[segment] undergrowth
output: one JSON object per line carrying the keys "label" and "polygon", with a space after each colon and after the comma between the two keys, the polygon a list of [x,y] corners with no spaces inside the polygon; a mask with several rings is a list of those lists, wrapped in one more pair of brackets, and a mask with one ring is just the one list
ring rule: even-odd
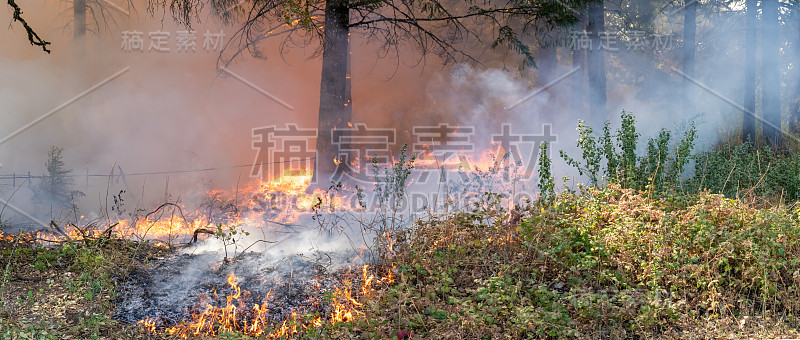
{"label": "undergrowth", "polygon": [[144,266],[149,257],[163,251],[147,243],[127,241],[114,236],[102,237],[86,237],[60,242],[56,245],[44,246],[32,235],[24,234],[14,235],[0,234],[0,263],[3,271],[0,280],[0,339],[92,339],[130,337],[141,333],[138,327],[123,324],[113,319],[118,283],[123,279],[130,269]]}
{"label": "undergrowth", "polygon": [[591,127],[580,120],[578,124],[579,137],[576,143],[582,154],[578,161],[561,150],[560,155],[568,165],[575,167],[580,175],[587,179],[587,185],[594,187],[602,187],[609,183],[617,184],[624,188],[646,191],[652,196],[673,199],[677,196],[693,195],[705,190],[714,193],[722,194],[729,198],[755,200],[761,202],[792,202],[800,200],[800,153],[783,150],[775,151],[766,146],[756,147],[750,142],[735,144],[727,140],[709,150],[693,153],[697,137],[695,124],[690,122],[677,140],[673,137],[680,135],[663,128],[657,136],[648,139],[646,144],[639,144],[640,133],[636,131],[635,116],[631,113],[623,111],[621,115],[621,125],[616,131],[612,131],[607,121],[601,134],[597,135]]}
{"label": "undergrowth", "polygon": [[[551,204],[526,211],[521,223],[513,224],[502,218],[489,225],[481,214],[494,214],[494,210],[461,214],[449,219],[428,221],[398,238],[394,258],[397,283],[382,290],[369,301],[364,309],[377,337],[391,336],[404,329],[422,337],[453,338],[539,338],[715,337],[734,334],[791,334],[798,326],[800,275],[800,207],[757,209],[719,195],[701,194],[686,205],[670,206],[635,191],[612,185],[603,189],[588,189],[582,194],[560,194]],[[742,326],[732,332],[706,325],[719,319]],[[761,329],[770,320],[781,320],[777,326]]]}
{"label": "undergrowth", "polygon": [[[350,282],[339,304],[354,306],[354,315],[337,322],[314,323],[320,315],[300,315],[291,321],[305,326],[290,334],[297,338],[441,338],[445,339],[546,338],[694,338],[799,337],[800,318],[800,205],[793,203],[800,198],[800,155],[743,145],[722,144],[710,150],[693,154],[697,131],[692,123],[678,133],[664,129],[643,144],[632,113],[623,112],[621,125],[615,132],[607,122],[599,135],[583,122],[578,124],[580,159],[560,154],[588,183],[556,193],[547,142],[539,148],[539,200],[524,207],[507,205],[505,199],[514,194],[497,183],[497,175],[517,179],[518,172],[500,158],[491,169],[467,175],[459,171],[462,182],[444,181],[443,214],[431,214],[410,227],[398,212],[416,158],[402,156],[386,170],[373,191],[380,209],[361,220],[362,233],[376,238],[370,245],[370,273],[365,266],[362,279]],[[46,338],[68,334],[84,337],[122,336],[119,325],[108,317],[115,293],[115,283],[130,259],[140,256],[133,243],[116,240],[101,242],[68,242],[57,248],[43,248],[6,239],[1,259],[5,265],[1,290],[4,294],[0,324],[0,336]],[[40,289],[63,291],[90,313],[54,322],[24,318],[9,311],[33,307],[40,291],[28,287],[12,295],[10,286],[23,287],[32,272],[48,279]],[[453,201],[469,192],[479,193],[468,206]],[[59,270],[72,273],[68,278],[56,280],[51,274]],[[248,335],[225,333],[221,338],[246,339]],[[359,206],[364,207],[364,190],[357,188]],[[338,220],[318,220],[327,230]],[[322,197],[313,213],[320,218],[323,205]]]}

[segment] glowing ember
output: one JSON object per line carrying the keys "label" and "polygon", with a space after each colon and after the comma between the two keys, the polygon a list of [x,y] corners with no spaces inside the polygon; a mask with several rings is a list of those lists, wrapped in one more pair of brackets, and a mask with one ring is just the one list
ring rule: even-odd
{"label": "glowing ember", "polygon": [[[242,289],[237,282],[238,278],[232,273],[227,278],[227,294],[224,307],[210,304],[198,307],[199,312],[193,314],[189,321],[163,329],[159,327],[161,320],[149,318],[137,322],[148,332],[153,333],[162,332],[184,338],[192,336],[216,336],[223,332],[236,332],[254,337],[281,338],[296,334],[303,330],[308,330],[325,326],[327,322],[331,324],[350,321],[365,314],[360,310],[364,305],[360,299],[370,296],[374,291],[373,285],[377,282],[392,282],[385,278],[376,281],[375,276],[368,265],[363,265],[360,278],[351,271],[344,273],[346,277],[340,286],[331,293],[328,316],[327,318],[317,313],[305,314],[300,310],[292,311],[290,316],[278,323],[270,322],[268,304],[271,292],[267,293],[263,303],[248,305],[249,292]],[[354,280],[360,282],[355,285]]]}

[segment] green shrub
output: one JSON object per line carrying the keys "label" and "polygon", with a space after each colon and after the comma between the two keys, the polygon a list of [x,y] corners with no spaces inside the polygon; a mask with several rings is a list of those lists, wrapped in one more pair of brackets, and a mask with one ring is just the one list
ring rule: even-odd
{"label": "green shrub", "polygon": [[[728,198],[758,197],[765,200],[796,201],[800,199],[800,153],[774,152],[767,147],[757,148],[749,143],[734,145],[726,142],[710,150],[692,154],[697,136],[694,123],[690,123],[679,140],[673,142],[674,133],[663,128],[657,136],[648,140],[641,156],[637,156],[638,144],[640,134],[636,131],[634,114],[623,111],[621,115],[622,124],[618,130],[612,131],[608,122],[604,126],[602,136],[595,136],[592,129],[582,121],[578,122],[579,137],[576,144],[581,151],[582,161],[577,161],[561,150],[560,154],[567,164],[576,168],[580,176],[586,176],[591,187],[605,187],[609,182],[623,187],[652,193],[659,197],[672,200],[686,194],[695,194],[702,190],[723,194]],[[541,155],[542,163],[549,164],[546,155]]]}

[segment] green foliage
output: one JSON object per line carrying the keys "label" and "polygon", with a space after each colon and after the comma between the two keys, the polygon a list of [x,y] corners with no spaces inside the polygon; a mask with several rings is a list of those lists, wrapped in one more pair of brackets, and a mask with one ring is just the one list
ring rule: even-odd
{"label": "green foliage", "polygon": [[[406,197],[406,189],[411,171],[417,156],[412,154],[410,158],[406,154],[407,145],[403,145],[397,161],[393,158],[389,167],[382,170],[384,175],[380,176],[380,169],[376,154],[373,158],[373,173],[375,180],[375,195],[378,206],[373,221],[364,225],[365,231],[372,232],[375,243],[371,249],[375,256],[372,262],[386,260],[393,251],[392,246],[394,237],[406,221],[401,211]],[[363,195],[359,188],[359,198]]]}
{"label": "green foliage", "polygon": [[69,188],[74,182],[70,176],[72,169],[67,169],[63,161],[63,149],[52,145],[51,148],[48,152],[48,157],[45,163],[47,175],[42,181],[43,187],[55,198],[64,200],[68,198],[70,189]]}
{"label": "green foliage", "polygon": [[139,338],[126,332],[136,327],[121,324],[112,318],[115,311],[113,300],[117,298],[117,286],[120,278],[125,277],[131,268],[140,266],[142,261],[149,257],[149,251],[154,250],[148,244],[129,242],[114,238],[75,239],[44,247],[31,235],[20,234],[12,236],[5,235],[0,236],[0,262],[5,264],[0,292],[0,338],[7,339],[62,339]]}
{"label": "green foliage", "polygon": [[579,137],[577,142],[578,146],[582,151],[582,154],[585,164],[583,165],[567,155],[563,150],[560,150],[561,157],[570,165],[577,168],[580,175],[584,175],[588,176],[592,186],[597,186],[600,184],[597,176],[600,174],[600,169],[602,158],[602,154],[597,144],[596,138],[594,137],[592,128],[586,124],[584,120],[579,120],[578,125]]}
{"label": "green foliage", "polygon": [[750,143],[731,145],[726,143],[713,150],[707,151],[696,155],[695,174],[688,185],[693,190],[707,190],[733,198],[746,197],[758,197],[763,198],[778,197],[789,202],[800,200],[800,153],[776,153],[767,147],[757,148]]}
{"label": "green foliage", "polygon": [[602,151],[605,158],[607,162],[606,164],[605,177],[606,180],[613,179],[617,179],[617,170],[619,163],[618,157],[616,153],[615,149],[611,135],[610,123],[608,121],[604,124],[603,133],[600,141],[602,146]]}
{"label": "green foliage", "polygon": [[[686,204],[677,207],[612,183],[605,189],[588,189],[583,195],[561,194],[549,205],[533,207],[518,226],[501,223],[484,224],[477,214],[459,214],[448,220],[425,222],[397,242],[397,255],[392,259],[397,276],[396,282],[379,290],[365,305],[365,319],[387,321],[371,323],[367,330],[391,336],[396,329],[409,329],[421,337],[432,337],[455,332],[462,338],[661,338],[674,336],[673,329],[700,337],[725,337],[719,330],[702,328],[708,322],[725,318],[736,326],[736,316],[746,315],[765,320],[780,318],[784,327],[797,327],[800,304],[792,298],[800,289],[800,209],[793,207],[774,209],[757,209],[719,195],[703,194],[692,197]],[[664,133],[653,141],[654,154],[667,139]]]}
{"label": "green foliage", "polygon": [[710,150],[692,154],[697,136],[694,123],[689,124],[678,141],[672,142],[673,133],[663,128],[657,136],[649,139],[641,156],[637,156],[639,135],[635,127],[635,116],[623,110],[621,127],[613,133],[607,121],[602,134],[599,138],[593,135],[593,130],[582,121],[578,123],[579,138],[576,143],[582,152],[582,161],[577,161],[561,150],[560,154],[567,164],[576,168],[581,176],[586,176],[591,186],[602,187],[601,175],[609,183],[618,184],[625,188],[646,191],[666,199],[674,199],[675,195],[694,194],[701,190],[708,190],[713,193],[720,193],[731,198],[753,197],[763,200],[777,200],[787,202],[800,200],[800,153],[773,152],[769,147],[756,148],[750,143],[736,144],[724,143]]}
{"label": "green foliage", "polygon": [[648,140],[647,149],[647,153],[642,160],[639,169],[638,174],[648,181],[651,188],[657,192],[663,192],[665,179],[664,173],[669,153],[669,143],[671,136],[670,130],[662,129],[657,138],[652,138]]}
{"label": "green foliage", "polygon": [[229,247],[233,248],[234,254],[238,249],[241,245],[239,241],[243,238],[250,235],[249,232],[245,231],[242,226],[232,225],[224,225],[221,223],[217,223],[214,237],[222,242],[225,254],[225,260],[229,259],[229,253],[228,251]]}
{"label": "green foliage", "polygon": [[687,163],[695,157],[691,153],[694,146],[694,141],[696,137],[696,130],[694,124],[692,123],[689,129],[685,132],[674,153],[674,158],[670,159],[666,174],[667,180],[671,183],[678,183]]}
{"label": "green foliage", "polygon": [[649,190],[656,193],[666,193],[683,188],[681,178],[689,161],[693,159],[691,153],[696,135],[694,124],[690,124],[682,139],[674,146],[670,145],[672,133],[663,128],[658,136],[648,140],[644,155],[639,157],[637,153],[640,134],[636,131],[634,115],[624,110],[621,114],[621,126],[616,132],[612,132],[609,123],[605,123],[602,135],[598,137],[593,136],[593,130],[582,121],[578,123],[579,137],[577,143],[582,152],[582,161],[577,161],[561,150],[560,154],[567,164],[576,168],[580,175],[588,177],[590,185],[597,188],[603,185],[603,181],[638,190]]}
{"label": "green foliage", "polygon": [[407,145],[403,145],[398,160],[392,163],[390,167],[384,169],[384,174],[381,178],[377,178],[380,171],[377,156],[373,157],[373,172],[376,178],[375,190],[380,207],[388,207],[394,210],[398,210],[405,196],[405,191],[408,179],[414,166],[416,155],[412,155],[407,159],[406,151]]}
{"label": "green foliage", "polygon": [[638,139],[641,135],[636,132],[635,123],[635,117],[630,112],[622,111],[621,116],[622,122],[621,127],[617,132],[616,138],[621,152],[618,157],[620,163],[617,172],[617,181],[627,187],[632,187],[636,184],[636,169],[637,157],[636,152]]}
{"label": "green foliage", "polygon": [[507,46],[513,51],[523,56],[524,60],[523,67],[530,67],[537,68],[533,53],[528,45],[523,42],[517,37],[517,33],[509,26],[503,26],[498,29],[498,37],[491,46],[493,48],[503,45]]}
{"label": "green foliage", "polygon": [[551,170],[551,161],[548,155],[548,143],[543,141],[540,148],[539,163],[539,171],[538,175],[539,181],[538,185],[542,200],[549,203],[555,197],[554,182]]}

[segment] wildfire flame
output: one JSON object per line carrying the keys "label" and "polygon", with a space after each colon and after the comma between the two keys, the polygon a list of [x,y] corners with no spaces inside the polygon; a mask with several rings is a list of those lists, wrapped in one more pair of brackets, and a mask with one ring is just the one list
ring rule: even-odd
{"label": "wildfire flame", "polygon": [[[291,176],[283,176],[275,180],[256,182],[232,192],[216,190],[208,193],[214,200],[232,208],[215,215],[199,209],[191,211],[178,203],[166,205],[145,217],[118,220],[113,226],[113,231],[123,237],[134,237],[159,241],[163,244],[170,245],[181,237],[197,236],[198,230],[214,231],[218,227],[223,229],[244,225],[255,228],[265,227],[269,219],[286,223],[294,222],[318,208],[323,199],[328,200],[331,204],[346,209],[346,198],[336,193],[331,193],[318,189],[308,192],[312,176],[308,173]],[[290,336],[306,329],[350,321],[363,316],[364,300],[372,295],[375,285],[392,284],[396,279],[391,265],[383,277],[365,264],[356,274],[348,272],[340,285],[330,292],[332,299],[326,299],[326,308],[316,315],[303,315],[303,309],[292,311],[290,316],[281,322],[269,319],[269,301],[272,291],[268,292],[261,303],[247,302],[251,294],[239,286],[237,278],[232,272],[227,278],[225,306],[216,306],[211,303],[205,303],[195,309],[188,321],[167,327],[162,320],[151,318],[138,321],[142,328],[151,333],[163,332],[185,338],[192,336],[214,336],[224,332],[238,332],[250,336],[265,338],[277,338]],[[502,158],[506,151],[498,147],[499,158],[492,153],[486,152],[477,157],[453,157],[448,160],[455,163],[465,171],[486,171],[495,170],[508,164],[508,158]],[[76,228],[66,228],[69,237],[78,238],[88,231]],[[392,255],[395,242],[390,234],[383,234],[387,242],[388,253]],[[428,150],[418,156],[418,161],[432,160],[438,162]],[[499,238],[486,240],[490,242],[504,243],[511,240]],[[350,165],[357,166],[360,161],[355,157]],[[437,168],[442,164],[435,163]]]}
{"label": "wildfire flame", "polygon": [[[248,291],[241,289],[237,282],[238,278],[232,272],[227,279],[229,293],[226,297],[226,306],[215,306],[211,304],[206,304],[202,311],[192,315],[191,320],[174,326],[165,328],[160,331],[186,339],[191,336],[215,336],[223,332],[238,332],[249,336],[273,339],[286,337],[296,334],[302,329],[320,328],[326,324],[326,319],[317,314],[310,317],[306,317],[297,311],[292,311],[291,315],[278,325],[270,323],[268,319],[268,301],[272,291],[268,292],[262,304],[254,304],[248,308],[246,297],[250,295]],[[359,284],[355,286],[351,278],[345,278],[342,285],[332,292],[328,322],[332,324],[350,321],[365,313],[360,310],[364,305],[359,299],[369,297],[374,291],[375,275],[368,265],[363,265]],[[153,334],[158,333],[160,320],[152,318],[148,318],[137,322],[146,331]],[[390,270],[387,277],[382,278],[376,282],[393,282]],[[348,271],[345,276],[353,276],[352,271]],[[353,295],[353,286],[359,294]]]}

